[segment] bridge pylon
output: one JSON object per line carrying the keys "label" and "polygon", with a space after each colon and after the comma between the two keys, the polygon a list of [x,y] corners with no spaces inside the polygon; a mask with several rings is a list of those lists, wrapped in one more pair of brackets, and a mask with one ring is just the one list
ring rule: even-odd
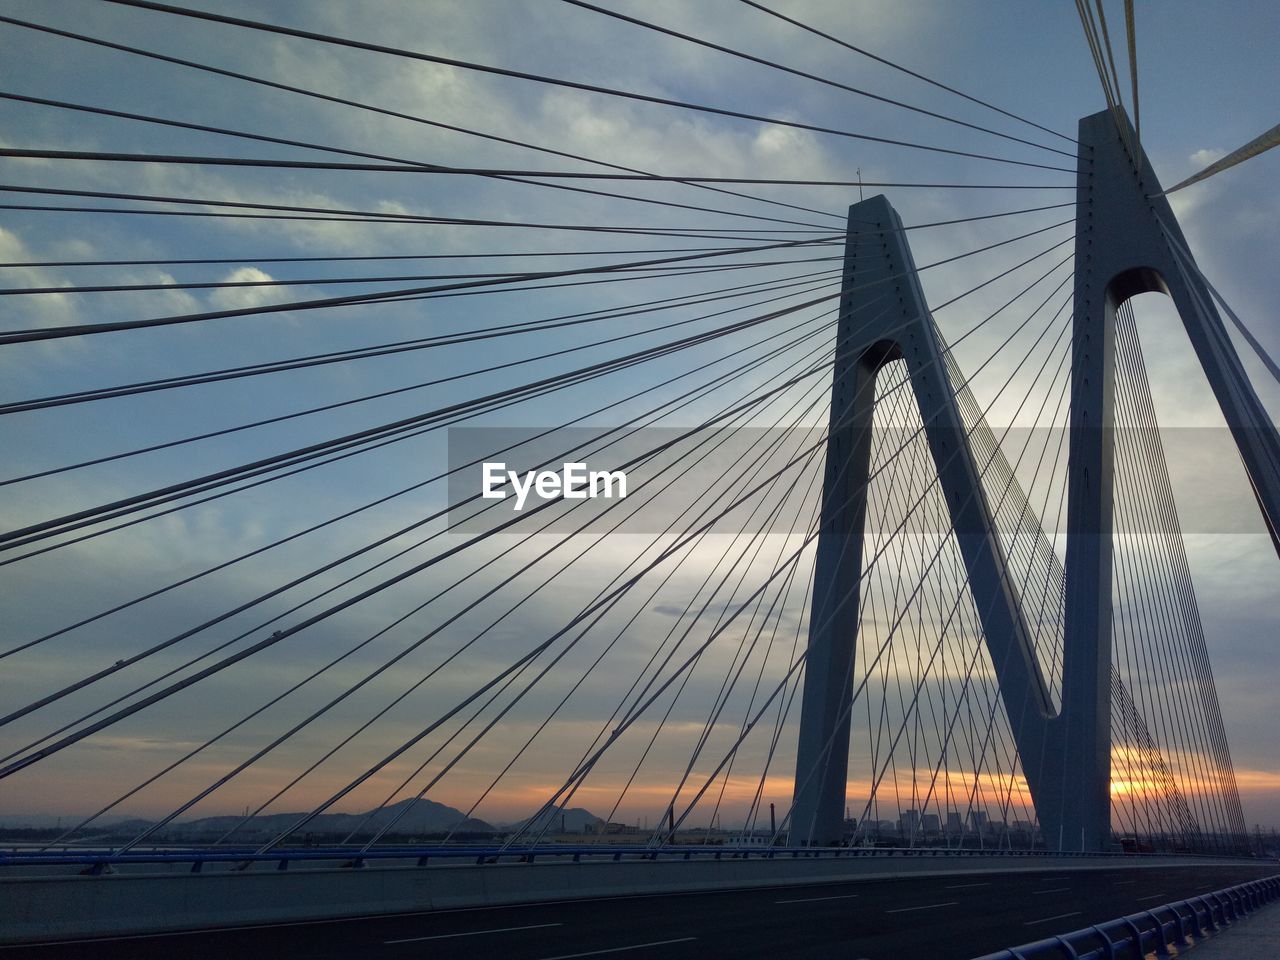
{"label": "bridge pylon", "polygon": [[818,540],[790,838],[797,845],[830,845],[841,840],[847,775],[854,657],[859,624],[859,602],[876,377],[885,363],[904,360],[972,591],[1020,751],[1042,754],[1043,723],[1052,707],[992,518],[947,368],[946,352],[931,318],[900,219],[884,196],[875,196],[850,207],[833,381],[827,460]]}
{"label": "bridge pylon", "polygon": [[1050,850],[1099,851],[1110,843],[1112,590],[1113,400],[1115,311],[1127,298],[1157,290],[1171,295],[1240,451],[1266,525],[1280,551],[1280,438],[1247,377],[1148,160],[1122,113],[1103,112],[1081,119],[1079,128],[1067,539],[1061,709],[1055,712],[1007,565],[946,368],[945,349],[931,318],[901,222],[884,195],[850,206],[837,336],[826,469],[821,511],[790,834],[792,844],[825,845],[839,842],[843,832],[851,712],[876,376],[886,362],[905,360],[1029,791]]}
{"label": "bridge pylon", "polygon": [[1050,848],[1092,850],[1104,846],[1110,834],[1110,671],[1112,648],[1113,453],[1114,341],[1116,310],[1127,300],[1142,293],[1161,292],[1171,297],[1237,446],[1268,531],[1280,553],[1280,435],[1252,387],[1161,186],[1123,110],[1104,110],[1079,121],[1067,533],[1065,568],[1066,605],[1061,719],[1050,725],[1048,746],[1055,756],[1059,783],[1035,804],[1042,824],[1058,822],[1059,837],[1045,833]]}

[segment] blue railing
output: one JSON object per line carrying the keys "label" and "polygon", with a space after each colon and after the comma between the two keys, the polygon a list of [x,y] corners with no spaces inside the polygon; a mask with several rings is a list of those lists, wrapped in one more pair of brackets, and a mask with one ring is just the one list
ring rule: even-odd
{"label": "blue railing", "polygon": [[1129,960],[1138,960],[1153,952],[1160,956],[1169,956],[1169,946],[1185,947],[1190,936],[1198,940],[1280,896],[1280,875],[1244,883],[1201,896],[1172,902],[1156,908],[1062,935],[989,954],[978,960]]}
{"label": "blue railing", "polygon": [[264,853],[250,847],[184,848],[159,848],[116,853],[108,849],[9,850],[0,853],[0,867],[75,865],[89,868],[86,872],[99,873],[112,866],[156,864],[190,864],[193,872],[200,872],[205,864],[230,863],[242,870],[259,863],[272,863],[276,869],[288,869],[291,863],[318,865],[317,861],[340,861],[339,866],[359,868],[373,862],[415,860],[420,867],[432,862],[527,863],[539,860],[587,860],[798,859],[910,858],[915,859],[1025,859],[1066,858],[1128,862],[1188,858],[1188,854],[1136,854],[1116,852],[1081,853],[1069,852],[927,848],[770,847],[758,845],[674,845],[651,847],[637,844],[589,845],[546,844],[535,847],[504,849],[498,846],[475,846],[382,845],[366,851],[354,846],[276,848]]}

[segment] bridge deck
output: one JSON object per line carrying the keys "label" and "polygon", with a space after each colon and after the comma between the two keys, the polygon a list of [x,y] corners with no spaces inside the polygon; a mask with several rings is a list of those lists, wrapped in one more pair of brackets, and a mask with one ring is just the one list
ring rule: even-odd
{"label": "bridge deck", "polygon": [[748,889],[621,896],[481,908],[424,910],[298,923],[266,923],[147,936],[111,936],[5,948],[4,957],[279,957],[487,957],[532,960],[624,952],[637,957],[931,957],[961,960],[1020,942],[1095,923],[1171,900],[1276,873],[1275,864],[1174,866],[1116,863],[1094,868],[1038,868],[1013,874],[986,872],[958,875],[762,886]]}

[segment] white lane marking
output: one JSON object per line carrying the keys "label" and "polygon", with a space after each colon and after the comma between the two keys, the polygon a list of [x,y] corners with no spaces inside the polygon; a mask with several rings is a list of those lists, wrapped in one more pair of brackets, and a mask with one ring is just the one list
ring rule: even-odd
{"label": "white lane marking", "polygon": [[1069,891],[1073,888],[1067,887],[1060,887],[1062,888],[1057,888],[1037,890],[1032,891],[1032,893],[1038,895]]}
{"label": "white lane marking", "polygon": [[1154,899],[1167,895],[1162,892],[1159,893],[1139,898],[1136,898],[1136,902],[1140,902]]}
{"label": "white lane marking", "polygon": [[558,922],[512,927],[481,930],[466,931],[454,933],[423,936],[383,941],[384,945],[390,945],[479,935],[494,934],[557,927],[564,925]]}
{"label": "white lane marking", "polygon": [[1030,926],[1081,915],[1083,911],[1075,911],[1037,920],[1025,922],[1023,926]]}
{"label": "white lane marking", "polygon": [[990,883],[969,883],[971,884],[952,885],[944,887],[944,889],[966,889],[990,886]]}
{"label": "white lane marking", "polygon": [[775,904],[789,904],[836,900],[855,898],[859,896],[858,894],[846,894],[844,895],[835,895],[809,898],[791,899],[775,901]]}
{"label": "white lane marking", "polygon": [[616,953],[651,947],[661,946],[696,940],[696,937],[686,937],[676,939],[652,942],[598,950],[551,957],[543,960],[573,960],[577,958]]}
{"label": "white lane marking", "polygon": [[1040,878],[1040,882],[1059,882],[1068,880],[1070,878],[1065,876],[1060,877]]}
{"label": "white lane marking", "polygon": [[892,914],[910,912],[958,905],[958,901],[951,901],[942,903],[889,910],[885,911],[888,914]]}
{"label": "white lane marking", "polygon": [[1137,880],[1125,880],[1121,881],[1114,881],[1112,885],[1129,885],[1136,884]]}

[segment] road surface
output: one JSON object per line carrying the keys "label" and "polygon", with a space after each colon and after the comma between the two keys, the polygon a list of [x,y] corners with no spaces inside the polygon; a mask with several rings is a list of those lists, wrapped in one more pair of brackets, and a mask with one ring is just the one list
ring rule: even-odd
{"label": "road surface", "polygon": [[0,949],[0,960],[23,958],[219,958],[359,958],[363,960],[486,960],[572,960],[599,957],[609,960],[703,960],[718,957],[805,960],[816,958],[883,960],[964,960],[1003,948],[1069,931],[1176,900],[1280,872],[1272,865],[1203,868],[1068,870],[848,882],[465,909],[137,937],[117,937]]}

